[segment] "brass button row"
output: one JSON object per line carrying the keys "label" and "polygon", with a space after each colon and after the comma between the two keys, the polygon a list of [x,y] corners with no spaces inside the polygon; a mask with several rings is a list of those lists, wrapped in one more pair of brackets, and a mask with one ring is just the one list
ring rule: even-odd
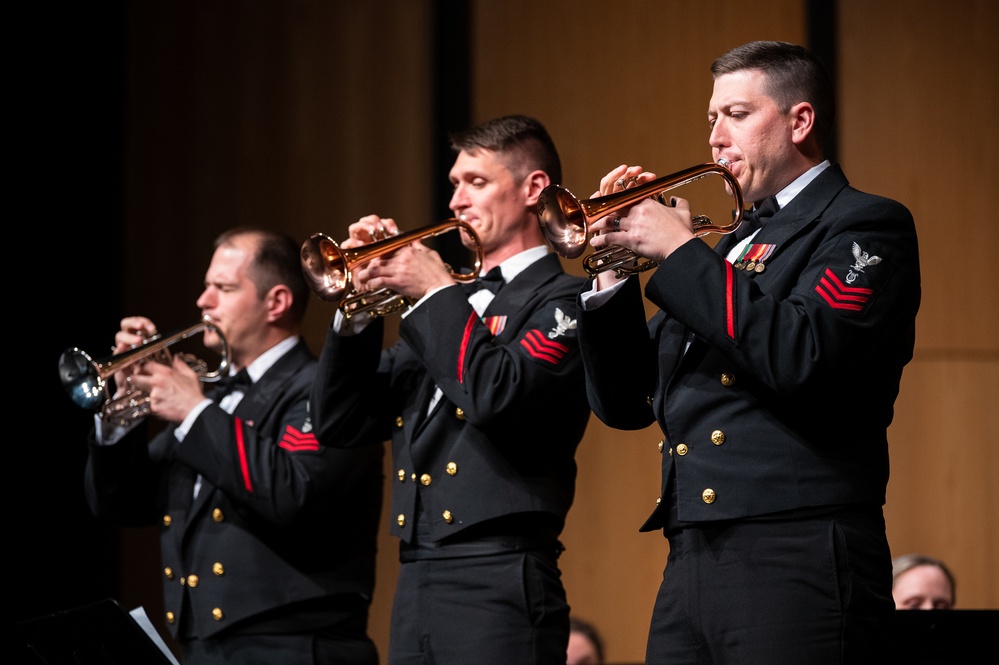
{"label": "brass button row", "polygon": [[[701,498],[704,503],[709,505],[715,502],[717,498],[716,492],[711,488],[707,488],[702,491]],[[662,502],[662,497],[656,498],[656,504],[657,506]]]}
{"label": "brass button row", "polygon": [[[186,577],[180,577],[180,584],[193,588],[197,587],[200,581],[198,574],[191,574]],[[212,567],[212,571],[215,576],[220,577],[225,575],[225,567],[219,562],[215,562]],[[164,576],[169,580],[174,579],[174,572],[172,567],[164,567]]]}
{"label": "brass button row", "polygon": [[[212,614],[213,618],[217,621],[221,621],[224,617],[223,613],[221,609],[216,607],[212,610]],[[176,620],[175,614],[169,610],[166,614],[166,619],[169,624],[174,624]]]}
{"label": "brass button row", "polygon": [[[446,475],[455,476],[458,472],[458,465],[454,462],[447,462],[445,469]],[[432,484],[433,480],[432,476],[428,473],[424,473],[419,476],[419,482],[424,486],[428,486]],[[397,477],[400,482],[405,482],[406,476],[406,471],[403,469],[398,469],[397,473]],[[411,480],[416,481],[417,479],[417,475],[414,471],[411,475]]]}
{"label": "brass button row", "polygon": [[[221,509],[215,508],[212,512],[212,517],[215,522],[219,523],[223,522],[225,518],[224,514]],[[162,522],[163,526],[168,527],[172,525],[172,519],[170,515],[163,515]]]}
{"label": "brass button row", "polygon": [[[726,436],[724,432],[720,430],[714,430],[710,436],[711,441],[714,445],[719,446],[725,443],[726,439]],[[690,450],[688,445],[684,443],[679,443],[675,448],[677,454],[684,457]],[[660,442],[660,451],[662,448],[663,442]],[[672,453],[672,448],[670,452]]]}
{"label": "brass button row", "polygon": [[[448,524],[453,523],[453,515],[450,510],[444,510],[442,514],[444,521]],[[396,518],[397,523],[399,527],[405,527],[406,523],[406,518],[405,514],[400,513]]]}

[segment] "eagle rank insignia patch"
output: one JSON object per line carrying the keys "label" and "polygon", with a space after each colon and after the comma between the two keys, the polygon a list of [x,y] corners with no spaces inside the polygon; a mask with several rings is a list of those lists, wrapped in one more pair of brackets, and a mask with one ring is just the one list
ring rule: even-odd
{"label": "eagle rank insignia patch", "polygon": [[844,312],[862,312],[875,295],[877,286],[883,281],[885,270],[872,271],[871,269],[882,263],[883,258],[866,250],[854,240],[851,244],[852,263],[838,271],[830,267],[826,267],[815,286],[815,291],[831,308]]}
{"label": "eagle rank insignia patch", "polygon": [[557,365],[566,355],[570,349],[566,344],[556,341],[558,337],[567,335],[568,331],[576,329],[577,321],[568,317],[560,308],[555,308],[555,326],[546,334],[537,329],[528,330],[520,342],[522,348],[534,359]]}

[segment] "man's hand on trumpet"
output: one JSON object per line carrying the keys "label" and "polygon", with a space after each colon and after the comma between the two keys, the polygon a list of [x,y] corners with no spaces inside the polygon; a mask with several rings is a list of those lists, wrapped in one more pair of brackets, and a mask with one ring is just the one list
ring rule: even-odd
{"label": "man's hand on trumpet", "polygon": [[[114,374],[117,398],[132,390],[137,390],[148,394],[151,414],[168,421],[181,422],[194,406],[200,402],[204,396],[200,378],[180,355],[170,353],[165,348],[161,356],[151,357],[140,362],[133,362]],[[116,333],[113,353],[120,354],[145,344],[159,332],[151,319],[141,316],[131,316],[121,319],[120,330]],[[170,364],[164,364],[164,360],[169,360]]]}
{"label": "man's hand on trumpet", "polygon": [[339,245],[345,249],[354,248],[373,243],[398,234],[399,230],[395,220],[391,218],[382,218],[377,215],[367,215],[349,226],[349,237]]}
{"label": "man's hand on trumpet", "polygon": [[[437,253],[420,242],[414,242],[384,255],[375,257],[358,266],[352,273],[352,282],[355,290],[361,292],[387,288],[393,292],[418,301],[431,290],[456,283],[448,267]],[[392,219],[369,215],[349,227],[350,237],[341,247],[348,248],[369,244],[398,233],[398,228]]]}
{"label": "man's hand on trumpet", "polygon": [[[695,237],[688,200],[670,196],[668,207],[651,198],[647,198],[592,223],[590,245],[597,250],[613,245],[621,246],[648,260],[662,261],[680,246]],[[657,175],[642,170],[640,166],[621,165],[606,174],[600,181],[600,187],[592,198],[609,195],[654,180]],[[599,274],[597,278],[599,288],[604,288],[615,283],[620,279],[610,270]]]}
{"label": "man's hand on trumpet", "polygon": [[178,423],[183,421],[194,407],[204,398],[203,386],[198,375],[185,361],[180,354],[173,354],[170,366],[156,361],[140,363],[138,370],[130,378],[132,386],[148,394],[151,414],[163,420]]}
{"label": "man's hand on trumpet", "polygon": [[[115,342],[112,348],[112,354],[116,355],[124,353],[143,344],[158,332],[154,323],[148,318],[141,316],[132,316],[121,319],[120,329],[115,335]],[[138,369],[138,365],[133,363],[126,366],[120,371],[114,373],[113,377],[116,388],[115,398],[122,396],[131,390],[130,383],[131,377]]]}

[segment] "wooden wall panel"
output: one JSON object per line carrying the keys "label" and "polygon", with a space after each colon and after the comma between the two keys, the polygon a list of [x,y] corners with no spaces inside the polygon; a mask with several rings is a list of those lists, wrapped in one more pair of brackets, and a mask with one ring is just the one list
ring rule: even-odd
{"label": "wooden wall panel", "polygon": [[904,10],[862,0],[840,0],[840,156],[853,185],[899,199],[912,210],[919,233],[922,276],[922,305],[917,319],[916,355],[904,374],[890,435],[892,468],[886,512],[893,554],[920,551],[940,557],[953,566],[960,590],[957,606],[964,609],[999,608],[999,580],[993,566],[998,557],[999,498],[993,481],[999,468],[999,432],[996,411],[999,394],[992,379],[999,370],[999,290],[991,287],[999,241],[999,227],[993,221],[999,174],[987,164],[999,148],[999,133],[986,117],[999,100],[999,60],[992,51],[989,38],[999,26],[999,6],[988,0],[962,0],[953,4],[921,0],[908,4]]}
{"label": "wooden wall panel", "polygon": [[895,554],[917,551],[939,556],[951,566],[958,582],[957,605],[958,609],[996,609],[999,580],[995,564],[999,543],[999,532],[996,528],[996,508],[999,504],[999,450],[994,432],[999,431],[999,391],[993,382],[999,363],[960,359],[917,360],[906,369],[906,389],[898,398],[896,420],[890,431],[891,474],[886,513],[891,548]]}
{"label": "wooden wall panel", "polygon": [[919,232],[924,286],[917,345],[921,354],[999,352],[999,292],[983,287],[991,281],[999,239],[999,225],[991,223],[999,190],[999,170],[988,165],[999,148],[999,133],[986,118],[999,101],[999,61],[990,45],[991,35],[999,26],[999,5],[989,0],[962,0],[952,3],[921,0],[907,4],[904,12],[882,3],[859,0],[840,0],[841,15],[840,72],[840,155],[854,186],[898,199],[911,207]]}

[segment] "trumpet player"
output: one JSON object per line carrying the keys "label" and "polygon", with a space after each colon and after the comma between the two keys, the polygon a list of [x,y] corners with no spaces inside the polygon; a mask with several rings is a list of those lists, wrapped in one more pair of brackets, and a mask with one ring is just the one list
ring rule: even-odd
{"label": "trumpet player", "polygon": [[[893,612],[891,559],[883,512],[889,470],[887,432],[904,367],[912,357],[920,290],[919,258],[913,217],[902,203],[856,190],[825,152],[834,123],[834,90],[820,62],[804,48],[786,42],[748,42],[719,57],[712,65],[713,93],[706,108],[712,161],[725,160],[755,210],[735,233],[725,235],[714,248],[694,237],[689,202],[675,197],[672,208],[647,199],[594,224],[593,248],[617,244],[660,263],[643,293],[658,309],[648,322],[638,279],[603,272],[585,289],[579,329],[591,406],[604,424],[621,429],[640,429],[657,422],[663,431],[661,499],[641,530],[662,532],[670,547],[651,622],[646,660],[650,665],[706,665],[711,663],[834,664],[884,662]],[[600,180],[600,196],[653,178],[636,165],[622,165]]]}
{"label": "trumpet player", "polygon": [[[566,274],[541,235],[536,208],[540,191],[561,178],[559,157],[547,130],[534,118],[507,115],[451,136],[456,158],[448,176],[454,188],[449,208],[469,223],[481,242],[483,287],[471,295],[459,285],[437,253],[418,242],[364,263],[353,275],[361,291],[386,288],[416,303],[402,315],[399,342],[384,350],[384,318],[362,314],[346,318],[337,310],[323,349],[314,387],[313,418],[320,437],[348,447],[380,446],[391,438],[393,455],[392,499],[388,529],[399,541],[400,571],[390,623],[389,664],[432,663],[439,665],[533,665],[565,663],[569,632],[569,610],[558,567],[559,539],[575,489],[575,452],[589,418],[576,333],[576,297],[583,280]],[[346,248],[361,246],[398,230],[394,221],[371,214],[350,226]]]}
{"label": "trumpet player", "polygon": [[[129,385],[149,396],[149,415],[119,427],[97,417],[85,472],[88,503],[96,515],[126,526],[157,525],[160,533],[166,626],[178,645],[185,665],[207,665],[237,662],[376,665],[377,652],[365,629],[373,584],[376,532],[382,492],[381,453],[375,448],[350,451],[329,448],[313,431],[307,400],[317,360],[299,334],[309,295],[301,271],[297,244],[285,235],[261,229],[240,228],[219,235],[197,306],[225,338],[233,374],[204,393],[197,373],[176,354],[171,361],[129,365],[114,377],[119,388]],[[124,318],[115,338],[118,353],[134,347],[157,332],[151,319],[134,316]],[[152,439],[148,439],[150,417],[165,424]],[[206,346],[221,343],[216,332],[205,332]]]}

